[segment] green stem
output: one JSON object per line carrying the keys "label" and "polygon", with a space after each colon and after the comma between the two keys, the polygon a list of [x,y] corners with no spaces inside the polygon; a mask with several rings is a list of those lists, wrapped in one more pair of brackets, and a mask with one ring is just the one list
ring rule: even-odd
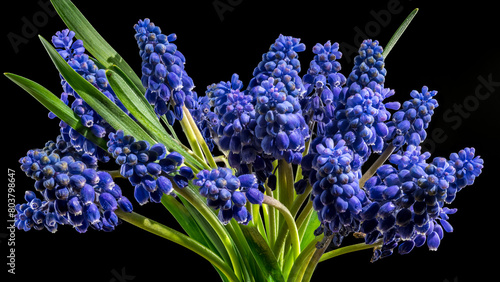
{"label": "green stem", "polygon": [[118,178],[125,178],[121,175],[120,170],[113,170],[111,171],[104,171],[107,172],[113,179]]}
{"label": "green stem", "polygon": [[190,187],[180,188],[174,183],[172,183],[176,192],[181,195],[190,203],[205,217],[208,222],[214,229],[217,234],[225,247],[231,260],[234,271],[239,279],[242,279],[242,269],[239,260],[239,258],[236,247],[229,234],[223,226],[217,217],[212,211]]}
{"label": "green stem", "polygon": [[357,251],[379,247],[382,245],[383,241],[381,238],[374,243],[369,245],[364,243],[360,243],[347,246],[333,250],[323,254],[320,259],[319,262],[320,262],[345,254]]}
{"label": "green stem", "polygon": [[389,145],[367,171],[364,173],[359,181],[359,187],[363,187],[366,181],[374,175],[379,167],[383,165],[385,162],[395,150],[395,146],[391,143]]}
{"label": "green stem", "polygon": [[218,256],[209,249],[198,242],[183,234],[177,231],[159,223],[134,212],[127,213],[119,209],[115,211],[115,212],[119,218],[151,233],[171,241],[184,247],[198,254],[206,259],[226,275],[227,278],[231,281],[240,281],[235,275],[230,267]]}
{"label": "green stem", "polygon": [[[269,206],[266,205],[266,208],[268,211],[269,225],[268,223],[269,235],[269,245],[272,250],[276,241],[276,236],[277,226],[276,221],[275,210],[273,207]],[[266,195],[273,198],[273,192],[266,184]]]}
{"label": "green stem", "polygon": [[190,125],[190,126],[194,133],[199,145],[201,145],[201,148],[208,162],[213,169],[217,168],[217,165],[210,150],[197,126],[188,109],[184,106],[183,107],[184,117],[186,117]]}
{"label": "green stem", "polygon": [[184,116],[180,122],[185,135],[191,148],[195,154],[196,155],[202,158],[203,158],[203,154],[200,148],[198,141],[191,125],[189,122],[188,118],[184,115]]}
{"label": "green stem", "polygon": [[308,198],[312,190],[312,186],[308,183],[306,188],[304,192],[296,197],[290,209],[290,211],[294,217],[298,215],[297,214],[300,208],[303,204]]}
{"label": "green stem", "polygon": [[329,245],[333,238],[333,235],[329,235],[331,236],[324,237],[322,241],[320,242],[310,260],[306,268],[302,278],[302,281],[310,281],[313,273],[321,257],[324,253],[326,249]]}
{"label": "green stem", "polygon": [[294,197],[293,177],[293,173],[292,166],[284,160],[279,160],[278,169],[279,192],[279,200],[284,206],[288,207],[292,204]]}
{"label": "green stem", "polygon": [[316,245],[323,239],[324,234],[322,234],[316,239],[311,241],[304,249],[294,263],[288,276],[288,282],[298,281],[302,281],[303,276],[306,268],[310,260],[314,254],[316,249]]}
{"label": "green stem", "polygon": [[292,243],[292,249],[294,254],[293,259],[295,259],[299,256],[300,252],[300,243],[297,226],[296,227],[294,218],[290,212],[282,203],[277,200],[266,195],[264,195],[264,199],[263,203],[273,207],[280,211],[284,218],[288,226],[288,230],[290,231]]}

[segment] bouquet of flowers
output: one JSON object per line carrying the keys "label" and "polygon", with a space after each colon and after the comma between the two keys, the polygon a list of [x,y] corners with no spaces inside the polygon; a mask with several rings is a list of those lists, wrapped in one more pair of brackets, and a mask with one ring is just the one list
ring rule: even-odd
{"label": "bouquet of flowers", "polygon": [[[39,84],[10,72],[5,75],[35,98],[50,111],[49,118],[60,120],[60,134],[41,148],[29,150],[19,161],[25,174],[34,180],[34,189],[25,192],[25,203],[16,205],[15,226],[20,230],[65,230],[67,225],[82,233],[92,230],[111,232],[124,221],[185,247],[203,257],[215,267],[223,281],[309,281],[318,263],[346,253],[367,249],[373,249],[372,262],[391,255],[395,251],[404,255],[425,244],[430,251],[438,248],[445,232],[454,230],[447,219],[457,210],[448,206],[462,188],[472,184],[483,168],[483,161],[472,148],[466,148],[444,159],[422,151],[420,145],[426,138],[426,129],[437,106],[436,91],[424,87],[412,91],[406,102],[389,101],[396,91],[385,87],[386,70],[384,60],[418,11],[412,11],[384,49],[377,40],[363,40],[351,72],[341,72],[339,44],[328,41],[313,47],[314,58],[303,75],[299,54],[307,48],[298,38],[280,35],[258,63],[249,82],[244,84],[235,73],[229,80],[209,85],[203,96],[194,92],[194,81],[185,69],[186,59],[175,43],[177,36],[172,33],[167,35],[149,19],[139,20],[133,29],[142,61],[140,77],[95,30],[76,7],[69,0],[52,0],[54,7],[69,29],[57,32],[50,41],[39,38],[60,74],[62,93],[58,97]],[[162,204],[183,229],[175,230],[136,212],[137,207],[148,203]],[[358,244],[343,246],[343,239],[351,235],[360,240]],[[182,127],[183,137],[173,129],[177,122]],[[127,179],[128,186],[115,183],[118,178]]]}

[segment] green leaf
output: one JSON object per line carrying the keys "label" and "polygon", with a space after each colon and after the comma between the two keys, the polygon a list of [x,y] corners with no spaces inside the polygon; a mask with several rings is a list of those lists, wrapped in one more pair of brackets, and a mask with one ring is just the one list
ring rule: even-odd
{"label": "green leaf", "polygon": [[175,151],[186,157],[186,162],[192,166],[199,168],[209,168],[208,164],[198,161],[193,157],[174,139],[166,132],[153,109],[143,94],[133,83],[120,68],[115,65],[112,65],[110,70],[106,70],[106,75],[113,90],[123,104],[137,120],[141,124],[143,129],[155,140],[165,145],[169,151]]}
{"label": "green leaf", "polygon": [[269,246],[266,241],[259,232],[256,227],[246,226],[241,225],[241,228],[246,238],[253,256],[257,263],[262,273],[266,276],[267,280],[265,281],[285,281],[282,274],[276,258],[273,252]]}
{"label": "green leaf", "polygon": [[308,223],[301,242],[301,246],[304,245],[308,245],[315,238],[314,234],[314,230],[318,228],[321,224],[318,218],[317,212],[313,211]]}
{"label": "green leaf", "polygon": [[157,117],[152,108],[143,95],[133,84],[117,66],[112,66],[112,69],[106,71],[107,78],[110,85],[117,97],[138,122],[142,125],[144,130],[151,136],[157,140],[161,136],[167,134]]}
{"label": "green leaf", "polygon": [[118,208],[115,212],[119,218],[151,233],[171,241],[184,247],[198,254],[207,260],[220,270],[230,281],[240,281],[235,275],[233,271],[227,263],[209,249],[191,238],[173,229],[134,212],[127,213]]}
{"label": "green leaf", "polygon": [[70,66],[66,62],[47,40],[40,36],[39,36],[42,43],[57,69],[68,83],[89,106],[93,109],[114,128],[123,130],[127,134],[132,135],[137,139],[147,141],[152,144],[158,143],[150,136],[134,121],[114,103],[78,73]]}
{"label": "green leaf", "polygon": [[417,13],[419,9],[417,8],[413,10],[399,27],[389,41],[384,50],[382,54],[385,59],[388,55],[397,42],[411,22]]}
{"label": "green leaf", "polygon": [[53,113],[64,122],[84,136],[87,139],[91,141],[106,151],[107,145],[104,139],[96,137],[90,130],[81,123],[80,118],[73,111],[70,107],[69,107],[54,94],[41,85],[29,79],[10,73],[5,73],[6,78],[7,77],[31,95],[50,111]]}
{"label": "green leaf", "polygon": [[100,62],[107,68],[109,68],[113,65],[117,65],[121,69],[127,74],[136,86],[141,91],[145,92],[144,88],[139,78],[132,69],[126,62],[105,40],[94,28],[90,23],[72,2],[68,0],[51,0],[52,4],[57,12],[68,28],[76,33],[76,37],[83,40],[85,48]]}
{"label": "green leaf", "polygon": [[192,238],[205,246],[210,248],[212,251],[214,250],[207,240],[204,234],[196,222],[185,207],[173,197],[168,195],[164,195],[161,199],[162,203],[165,207],[172,215],[188,235]]}

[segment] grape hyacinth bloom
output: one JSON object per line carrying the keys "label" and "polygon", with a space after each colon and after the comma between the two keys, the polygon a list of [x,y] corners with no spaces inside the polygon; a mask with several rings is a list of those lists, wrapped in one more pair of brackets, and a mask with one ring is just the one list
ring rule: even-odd
{"label": "grape hyacinth bloom", "polygon": [[247,225],[252,219],[251,215],[245,206],[247,201],[253,204],[262,204],[264,196],[262,192],[259,191],[256,177],[252,174],[245,174],[237,177],[233,175],[231,170],[227,168],[219,168],[211,170],[203,170],[198,173],[192,184],[200,187],[199,190],[200,194],[207,199],[207,205],[218,211],[218,216],[220,221],[224,224],[228,224],[233,217],[239,223]]}
{"label": "grape hyacinth bloom", "polygon": [[340,140],[335,143],[331,138],[318,137],[312,142],[310,152],[302,161],[302,168],[305,175],[308,175],[308,179],[312,186],[312,194],[313,208],[317,211],[322,227],[336,235],[339,243],[345,235],[346,236],[352,232],[357,232],[359,229],[359,219],[358,215],[367,202],[365,192],[359,187],[358,182],[360,176],[360,164],[359,157],[352,152],[345,144],[345,141]]}
{"label": "grape hyacinth bloom", "polygon": [[[66,29],[58,32],[52,38],[52,43],[61,56],[65,59],[72,68],[118,106],[127,114],[128,111],[114,93],[109,84],[104,69],[99,69],[98,67],[85,52],[84,43],[80,40],[74,40],[75,32]],[[75,114],[80,117],[81,121],[84,126],[89,128],[93,135],[99,138],[105,138],[111,132],[115,131],[107,122],[78,95],[61,76],[61,82],[64,91],[61,95],[61,99],[65,104],[70,105]],[[91,155],[95,155],[101,162],[107,162],[109,158],[106,152],[84,137],[61,120],[60,125],[61,134],[65,141],[70,143],[76,150],[80,150]],[[49,113],[49,118],[55,118],[54,113]],[[74,96],[74,100],[70,103],[69,96]]]}
{"label": "grape hyacinth bloom", "polygon": [[361,89],[369,85],[370,82],[374,82],[379,85],[383,86],[385,81],[385,77],[387,73],[385,66],[382,47],[377,40],[366,39],[362,42],[357,55],[354,59],[354,67],[347,79],[347,85],[349,88],[349,94],[359,93]]}
{"label": "grape hyacinth bloom", "polygon": [[[249,91],[241,91],[243,85],[237,74],[233,74],[230,81],[226,82],[222,81],[211,88],[211,92],[207,93],[214,107],[214,111],[219,121],[215,128],[215,132],[219,147],[223,151],[229,152],[229,158],[236,167],[241,163],[247,164],[255,162],[258,153],[262,151],[253,133],[256,115],[252,102],[254,97],[247,92]],[[235,158],[238,161],[234,162]]]}
{"label": "grape hyacinth bloom", "polygon": [[275,43],[271,45],[268,52],[262,55],[262,60],[254,70],[252,79],[249,84],[248,89],[250,90],[259,85],[264,81],[272,77],[278,81],[283,83],[288,93],[294,97],[302,95],[305,90],[301,79],[298,74],[301,70],[300,63],[298,59],[298,52],[301,52],[305,50],[305,44],[300,43],[300,39],[280,34]]}
{"label": "grape hyacinth bloom", "polygon": [[41,194],[42,198],[37,198],[35,192],[27,191],[25,197],[26,203],[16,205],[17,212],[15,225],[18,229],[27,231],[33,228],[37,230],[47,229],[52,232],[56,232],[59,225],[72,225],[78,232],[83,233],[90,227],[97,230],[112,231],[120,222],[114,211],[119,207],[126,212],[131,212],[133,208],[128,198],[122,195],[121,188],[115,184],[109,173],[87,166],[77,153],[73,152],[62,153],[53,142],[48,142],[44,149],[37,149],[28,151],[27,155],[19,160],[22,170],[30,177],[36,181],[34,186],[35,190]]}
{"label": "grape hyacinth bloom", "polygon": [[387,89],[383,89],[377,84],[372,87],[366,87],[347,98],[344,109],[338,109],[335,113],[335,118],[336,124],[333,122],[326,127],[333,127],[327,129],[327,132],[332,132],[338,129],[339,133],[346,142],[361,156],[366,160],[370,155],[372,151],[378,153],[382,152],[385,144],[384,139],[389,133],[389,129],[385,122],[390,119],[391,115],[387,108],[395,110],[399,108],[399,103],[383,103],[384,99],[394,95],[394,91]]}
{"label": "grape hyacinth bloom", "polygon": [[143,85],[147,90],[145,95],[150,104],[153,105],[156,113],[160,117],[165,115],[171,125],[176,119],[181,120],[183,116],[182,108],[185,104],[188,109],[193,109],[196,98],[196,94],[192,91],[194,87],[193,82],[184,69],[185,58],[181,52],[177,50],[177,46],[171,42],[175,41],[178,37],[174,34],[166,35],[162,34],[160,28],[146,18],[138,22],[134,27],[136,32],[135,38],[140,49],[140,55],[142,59],[142,76],[141,80]]}
{"label": "grape hyacinth bloom", "polygon": [[[451,209],[443,205],[449,203],[454,199],[456,191],[454,187],[457,176],[461,174],[456,169],[453,161],[440,157],[435,157],[431,162],[427,162],[430,156],[429,152],[421,153],[421,148],[413,145],[408,145],[405,151],[401,151],[394,154],[389,158],[390,164],[383,165],[377,171],[377,175],[371,178],[366,182],[364,187],[368,192],[368,197],[371,203],[364,208],[361,214],[362,222],[360,231],[366,234],[365,240],[367,244],[373,243],[379,238],[383,238],[383,246],[375,251],[372,260],[374,261],[392,254],[394,248],[400,243],[398,251],[404,255],[411,251],[414,246],[421,247],[426,241],[430,250],[436,250],[444,236],[443,230],[450,233],[454,229],[448,221],[449,215],[455,213],[457,209]],[[483,159],[474,156],[474,150],[466,149],[469,153],[468,158],[475,161],[477,165],[473,175],[478,176],[481,172]],[[459,154],[453,153],[449,159],[454,159]],[[462,154],[464,156],[465,150],[461,150]]]}
{"label": "grape hyacinth bloom", "polygon": [[120,165],[120,173],[123,177],[128,178],[130,182],[134,187],[134,197],[141,206],[149,201],[159,203],[164,194],[169,195],[173,193],[173,188],[171,180],[180,188],[186,187],[188,183],[194,176],[192,171],[189,167],[183,166],[184,157],[176,152],[168,153],[164,145],[159,143],[152,146],[145,141],[136,141],[134,137],[130,135],[125,135],[121,129],[115,133],[111,133],[109,137],[108,146],[108,152],[112,155],[115,160],[116,164]]}
{"label": "grape hyacinth bloom", "polygon": [[345,76],[339,72],[341,69],[341,65],[337,60],[341,59],[342,54],[339,50],[339,43],[332,44],[328,40],[324,45],[317,43],[312,50],[315,55],[310,64],[309,68],[303,78],[304,86],[306,90],[305,95],[300,101],[305,119],[311,129],[315,121],[318,126],[318,135],[325,135],[324,129],[325,125],[334,117],[334,111],[338,105],[339,96],[346,81]]}
{"label": "grape hyacinth bloom", "polygon": [[401,109],[393,114],[391,121],[387,123],[389,131],[386,137],[387,139],[392,140],[392,144],[396,147],[399,147],[406,143],[407,144],[417,146],[424,141],[427,135],[425,130],[428,126],[435,109],[438,105],[437,100],[433,98],[437,93],[437,91],[429,91],[428,87],[424,86],[420,92],[413,90],[410,94],[413,99],[404,102]]}
{"label": "grape hyacinth bloom", "polygon": [[309,137],[309,129],[302,115],[301,107],[296,98],[288,93],[283,83],[271,77],[260,84],[252,89],[253,94],[256,98],[256,120],[255,135],[261,142],[261,146],[265,154],[270,155],[276,159],[283,159],[289,163],[299,164],[302,158],[305,142]]}

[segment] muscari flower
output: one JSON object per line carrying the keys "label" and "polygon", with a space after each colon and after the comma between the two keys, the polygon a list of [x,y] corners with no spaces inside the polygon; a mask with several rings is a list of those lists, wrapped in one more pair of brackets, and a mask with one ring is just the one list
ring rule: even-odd
{"label": "muscari flower", "polygon": [[251,90],[255,87],[260,85],[264,81],[271,77],[283,83],[289,94],[295,97],[302,95],[305,90],[301,78],[297,75],[300,71],[300,63],[297,53],[305,50],[305,45],[300,43],[300,39],[289,36],[280,35],[272,45],[271,45],[268,52],[262,55],[262,60],[254,70],[252,79],[249,84],[248,89]]}
{"label": "muscari flower", "polygon": [[[411,251],[415,246],[420,247],[426,242],[429,249],[433,251],[437,249],[444,235],[443,231],[452,232],[453,228],[448,221],[449,215],[455,213],[457,209],[450,209],[443,204],[450,202],[450,190],[456,182],[456,177],[460,174],[453,165],[453,161],[438,156],[428,163],[429,153],[420,153],[420,147],[409,145],[405,150],[394,154],[389,158],[390,164],[381,166],[377,171],[377,175],[368,180],[364,187],[368,193],[368,197],[371,203],[366,206],[361,213],[362,222],[360,231],[366,234],[364,241],[368,244],[374,243],[378,238],[383,238],[383,246],[375,251],[372,261],[391,255],[399,243],[398,249],[401,254],[405,254]],[[473,159],[478,163],[482,163],[482,159],[473,155],[469,149],[469,159]],[[480,174],[480,170],[476,170],[476,176]]]}
{"label": "muscari flower", "polygon": [[318,137],[311,144],[310,153],[304,157],[301,164],[303,172],[312,186],[312,197],[313,207],[318,213],[321,224],[325,231],[332,232],[337,236],[336,244],[340,244],[342,238],[352,232],[358,232],[360,224],[359,219],[359,214],[367,203],[367,198],[364,191],[359,187],[358,182],[360,176],[360,162],[359,157],[355,154],[345,145],[345,141],[341,140],[334,141],[332,138]]}
{"label": "muscari flower", "polygon": [[140,21],[134,27],[136,32],[135,36],[140,51],[140,55],[142,59],[142,76],[141,80],[143,85],[147,90],[145,95],[150,104],[154,106],[155,111],[158,116],[165,115],[171,124],[177,119],[181,120],[183,116],[182,108],[185,104],[188,109],[192,109],[196,100],[196,93],[192,92],[194,86],[193,82],[184,69],[185,58],[181,52],[177,50],[177,46],[171,42],[175,41],[178,37],[174,34],[166,35],[162,34],[160,28],[152,23],[148,18]]}
{"label": "muscari flower", "polygon": [[361,44],[357,55],[354,59],[354,67],[347,79],[347,84],[350,94],[358,93],[361,89],[369,85],[372,81],[379,85],[383,86],[387,72],[385,68],[384,58],[382,54],[384,50],[377,40],[366,39]]}
{"label": "muscari flower", "polygon": [[313,122],[316,122],[318,127],[318,135],[321,136],[325,134],[324,130],[325,124],[329,122],[334,116],[334,111],[338,103],[338,98],[346,81],[345,76],[340,73],[341,65],[337,60],[341,58],[342,54],[339,50],[339,43],[332,44],[328,40],[324,45],[317,43],[312,50],[315,55],[310,64],[309,68],[303,78],[304,86],[306,90],[303,97],[299,99],[305,119],[310,128],[313,128]]}
{"label": "muscari flower", "polygon": [[[67,29],[56,33],[52,38],[52,43],[61,56],[65,59],[72,68],[118,106],[126,113],[129,113],[116,96],[108,83],[104,69],[100,69],[89,57],[85,52],[84,43],[80,40],[74,40],[74,32]],[[61,95],[61,99],[65,104],[70,105],[75,114],[80,117],[82,124],[89,129],[97,138],[105,138],[110,132],[114,132],[113,128],[79,96],[61,76],[61,81],[64,91]],[[89,154],[94,155],[102,162],[107,162],[109,159],[105,151],[95,145],[65,123],[61,120],[60,125],[60,131],[62,136],[66,142],[70,142],[75,149],[84,151]],[[49,118],[55,118],[54,113],[49,113]],[[69,96],[74,96],[74,100],[70,103]]]}
{"label": "muscari flower", "polygon": [[27,231],[33,228],[37,230],[47,229],[52,232],[56,232],[59,225],[71,225],[80,233],[86,232],[89,226],[97,230],[111,231],[120,223],[114,211],[119,207],[126,212],[131,212],[133,208],[129,200],[122,195],[121,188],[115,184],[111,176],[106,172],[96,170],[94,163],[87,164],[89,159],[83,158],[76,150],[59,150],[64,145],[48,142],[44,149],[37,149],[28,151],[27,155],[20,159],[21,169],[30,177],[36,181],[34,187],[41,194],[42,198],[38,199],[33,191],[27,191],[25,197],[26,203],[17,205],[16,228]]}
{"label": "muscari flower", "polygon": [[263,81],[260,85],[253,88],[252,93],[256,100],[256,118],[255,135],[257,139],[261,140],[261,144],[264,154],[270,155],[276,159],[283,159],[289,163],[299,164],[302,158],[302,151],[304,150],[305,142],[309,137],[309,129],[304,119],[298,99],[288,93],[285,86],[282,82],[271,77]]}
{"label": "muscari flower", "polygon": [[188,167],[182,166],[184,159],[179,153],[173,152],[168,154],[164,145],[160,143],[154,144],[152,147],[147,141],[136,141],[134,137],[124,134],[123,130],[119,130],[115,133],[110,133],[108,144],[108,151],[113,157],[116,163],[120,165],[120,174],[124,177],[128,178],[131,184],[134,185],[134,197],[141,206],[149,201],[159,203],[164,194],[169,195],[173,193],[172,180],[178,187],[183,188],[187,186],[189,181],[194,177],[192,170]]}
{"label": "muscari flower", "polygon": [[346,100],[345,105],[338,107],[335,112],[335,118],[325,127],[328,135],[338,130],[337,134],[341,134],[343,138],[352,149],[366,160],[370,155],[372,151],[378,153],[382,151],[385,145],[384,140],[389,133],[389,129],[386,123],[390,118],[391,114],[388,109],[395,110],[399,109],[399,103],[395,102],[389,102],[383,103],[385,99],[393,95],[394,91],[387,88],[385,89],[376,84],[371,82],[369,87],[365,87],[358,92],[350,96]]}
{"label": "muscari flower", "polygon": [[257,178],[252,174],[244,174],[237,177],[233,175],[231,169],[227,168],[219,168],[211,170],[201,170],[193,181],[193,184],[200,187],[199,190],[200,194],[207,199],[207,205],[218,211],[218,219],[224,224],[228,224],[233,217],[239,223],[247,225],[252,218],[245,206],[247,201],[253,204],[262,204],[264,195],[258,188]]}
{"label": "muscari flower", "polygon": [[413,90],[410,94],[413,99],[404,102],[401,109],[393,114],[392,119],[387,124],[389,131],[386,137],[387,140],[392,140],[392,144],[397,148],[405,144],[417,146],[424,141],[427,135],[425,130],[428,126],[435,109],[438,105],[437,100],[433,98],[437,93],[437,91],[429,91],[428,87],[423,86],[421,92]]}

